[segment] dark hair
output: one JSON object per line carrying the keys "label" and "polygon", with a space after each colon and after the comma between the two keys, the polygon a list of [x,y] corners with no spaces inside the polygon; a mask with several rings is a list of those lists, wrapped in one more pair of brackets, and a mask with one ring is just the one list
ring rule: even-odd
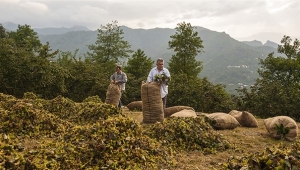
{"label": "dark hair", "polygon": [[121,70],[122,70],[122,67],[118,65],[118,66],[115,67],[118,68]]}

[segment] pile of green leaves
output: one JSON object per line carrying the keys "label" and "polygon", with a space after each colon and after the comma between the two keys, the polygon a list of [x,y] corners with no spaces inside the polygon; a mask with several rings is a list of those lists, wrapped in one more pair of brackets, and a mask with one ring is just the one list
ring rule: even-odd
{"label": "pile of green leaves", "polygon": [[[19,99],[1,94],[0,117],[0,131],[2,138],[0,136],[0,169],[162,169],[171,167],[177,163],[173,157],[173,150],[164,146],[157,141],[142,133],[142,127],[138,122],[123,114],[114,106],[103,103],[88,102],[75,103],[70,100],[59,97],[54,100],[55,102],[39,99],[34,100],[30,97],[23,99]],[[78,111],[73,113],[74,117],[56,116],[63,114],[62,110],[68,113],[71,111]],[[54,115],[49,110],[55,111]],[[47,102],[53,102],[51,106]]]}
{"label": "pile of green leaves", "polygon": [[197,150],[202,151],[206,154],[215,153],[219,151],[225,150],[230,148],[229,142],[221,135],[215,131],[213,129],[209,123],[202,117],[191,118],[191,117],[184,118],[174,117],[170,117],[163,122],[154,124],[150,126],[148,131],[143,132],[151,137],[156,139],[165,145],[171,147],[176,150]]}
{"label": "pile of green leaves", "polygon": [[275,146],[269,147],[271,148],[267,148],[261,153],[250,154],[244,153],[245,156],[239,157],[233,156],[228,159],[227,163],[223,163],[223,168],[227,169],[236,170],[240,170],[241,168],[254,169],[299,169],[300,167],[300,141],[298,140],[290,146],[287,146],[281,143]]}

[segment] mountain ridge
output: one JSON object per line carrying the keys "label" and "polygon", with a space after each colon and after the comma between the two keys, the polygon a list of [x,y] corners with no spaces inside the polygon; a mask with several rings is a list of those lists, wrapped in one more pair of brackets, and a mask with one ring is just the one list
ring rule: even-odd
{"label": "mountain ridge", "polygon": [[[243,42],[235,39],[225,32],[219,32],[198,26],[195,29],[203,41],[204,52],[197,55],[196,59],[203,62],[203,69],[199,76],[209,78],[207,79],[215,84],[224,84],[230,93],[234,93],[234,89],[249,86],[253,84],[258,76],[257,71],[259,67],[259,58],[265,58],[270,53],[274,52],[274,54],[278,56],[276,48],[279,45],[271,41],[267,41],[264,45],[256,40]],[[166,62],[166,66],[168,66],[168,62],[174,52],[168,49],[168,41],[171,41],[170,36],[175,34],[176,30],[168,28],[138,29],[134,29],[124,26],[120,26],[124,33],[124,40],[128,41],[134,51],[140,49],[144,51],[146,56],[155,60],[158,58],[164,58]],[[88,45],[94,44],[97,39],[97,30],[93,31],[85,30],[69,31],[61,34],[41,35],[42,29],[33,29],[37,32],[42,43],[50,42],[50,47],[54,50],[69,51],[74,52],[77,48],[80,55],[85,54],[88,50],[87,44]]]}

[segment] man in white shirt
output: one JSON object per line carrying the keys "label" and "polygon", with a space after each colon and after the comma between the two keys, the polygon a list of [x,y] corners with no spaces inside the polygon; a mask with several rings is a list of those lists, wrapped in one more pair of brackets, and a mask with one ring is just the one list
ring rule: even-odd
{"label": "man in white shirt", "polygon": [[122,94],[125,90],[125,84],[127,81],[127,75],[123,72],[122,71],[122,67],[120,66],[116,66],[116,72],[110,77],[111,83],[120,85],[121,89],[121,94],[118,107],[121,109],[122,105],[121,98]]}
{"label": "man in white shirt", "polygon": [[158,58],[156,63],[156,67],[152,68],[148,75],[147,82],[151,82],[155,81],[155,75],[161,75],[163,74],[168,77],[168,79],[164,81],[161,82],[161,89],[160,87],[161,92],[161,96],[163,103],[163,109],[167,108],[166,107],[166,105],[168,90],[168,85],[167,83],[170,79],[171,78],[169,70],[166,68],[164,68],[164,60],[162,58]]}

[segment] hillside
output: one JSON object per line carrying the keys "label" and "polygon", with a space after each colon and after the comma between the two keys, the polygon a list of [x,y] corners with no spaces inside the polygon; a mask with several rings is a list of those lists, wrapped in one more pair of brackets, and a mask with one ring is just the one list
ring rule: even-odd
{"label": "hillside", "polygon": [[[224,32],[218,32],[197,26],[196,30],[203,41],[204,51],[195,58],[203,62],[203,70],[199,76],[209,78],[207,79],[215,84],[224,84],[228,92],[235,93],[235,88],[246,87],[252,85],[258,76],[257,71],[259,67],[258,62],[258,58],[265,58],[270,53],[275,52],[276,56],[276,43],[269,41],[264,44],[258,41],[250,42],[241,42],[234,39]],[[170,36],[175,33],[175,29],[162,28],[148,29],[132,29],[125,26],[121,26],[124,32],[124,39],[128,41],[134,51],[140,49],[144,51],[146,55],[154,60],[160,57],[164,58],[167,61],[165,66],[168,66],[168,60],[172,57],[173,51],[168,49],[168,41],[170,41]],[[53,50],[59,49],[62,51],[69,51],[73,52],[77,49],[79,50],[79,54],[83,56],[88,50],[87,45],[94,44],[97,38],[97,31],[92,31],[88,30],[84,27],[76,27],[72,28],[55,30],[54,28],[35,29],[35,31],[39,33],[39,38],[43,44],[48,41]],[[49,33],[54,33],[50,35]]]}

